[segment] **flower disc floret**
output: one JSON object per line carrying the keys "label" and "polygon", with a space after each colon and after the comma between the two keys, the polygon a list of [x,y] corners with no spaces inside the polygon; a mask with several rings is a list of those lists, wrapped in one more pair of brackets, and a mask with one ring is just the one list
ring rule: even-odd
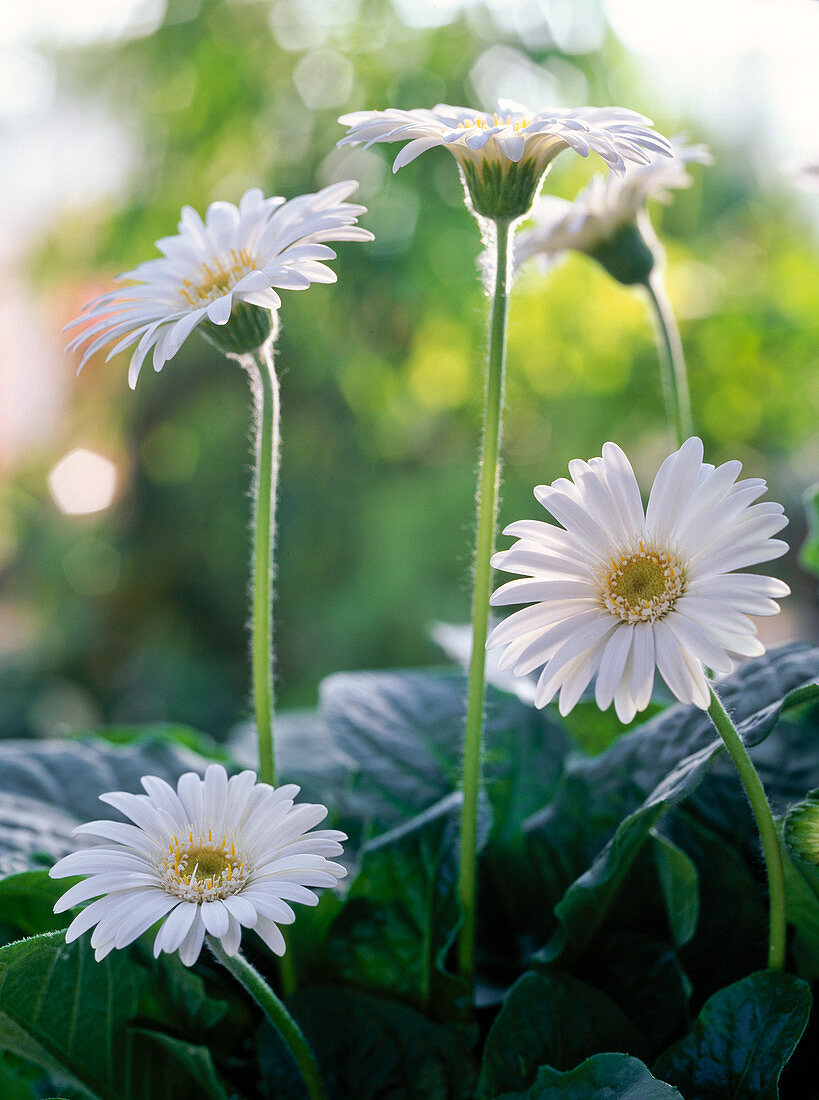
{"label": "flower disc floret", "polygon": [[615,173],[623,173],[627,161],[648,163],[651,153],[670,154],[669,142],[650,128],[650,121],[639,113],[620,108],[553,109],[535,112],[508,100],[500,100],[496,111],[489,113],[440,103],[433,109],[362,111],[342,116],[339,121],[350,129],[338,145],[400,141],[407,142],[394,161],[393,172],[432,147],[442,145],[454,155],[463,174],[473,208],[480,216],[513,220],[526,214],[530,209],[541,181],[556,155],[569,147],[584,157],[596,152]]}
{"label": "flower disc floret", "polygon": [[78,369],[97,351],[109,346],[107,358],[134,346],[128,380],[133,388],[148,352],[157,371],[176,354],[193,330],[199,326],[228,353],[250,352],[263,344],[273,327],[270,313],[282,306],[277,290],[306,290],[313,282],[332,283],[337,278],[325,261],[336,258],[327,241],[370,241],[373,234],[355,223],[366,207],[346,202],[358,183],[347,181],[286,201],[280,197],[265,198],[259,188],[247,190],[237,206],[222,201],[210,204],[204,220],[189,206],[183,207],[177,235],[156,242],[163,258],[148,261],[118,278],[127,285],[88,302],[80,316],[66,327],[79,329],[67,349],[84,351]]}
{"label": "flower disc floret", "polygon": [[640,541],[637,551],[623,553],[619,558],[613,559],[600,578],[601,598],[607,610],[625,622],[653,622],[667,615],[684,589],[682,569],[670,551],[657,548],[646,549]]}
{"label": "flower disc floret", "polygon": [[248,770],[230,778],[220,765],[210,765],[203,778],[192,771],[181,776],[175,789],[158,777],[143,777],[144,796],[114,791],[99,797],[130,819],[130,823],[102,820],[79,826],[74,835],[104,841],[102,845],[82,849],[61,859],[50,871],[51,877],[88,876],[58,899],[54,912],[61,912],[94,898],[74,919],[65,934],[68,943],[94,927],[91,944],[99,961],[113,949],[125,947],[159,921],[153,954],[178,951],[183,964],[190,965],[198,958],[206,932],[219,939],[228,956],[239,950],[242,928],[253,928],[272,951],[281,955],[286,947],[279,927],[296,919],[290,903],[317,904],[316,888],[332,887],[347,873],[344,867],[328,858],[342,853],[343,832],[313,828],[328,814],[325,806],[293,803],[299,788],[293,784],[276,788],[257,782],[255,773]]}
{"label": "flower disc floret", "polygon": [[750,615],[771,615],[780,610],[774,599],[789,594],[787,585],[773,578],[735,571],[782,555],[788,544],[770,537],[788,523],[780,504],[753,502],[767,489],[763,479],[737,480],[742,464],[730,461],[718,467],[704,463],[701,440],[691,437],[660,466],[644,510],[635,475],[622,449],[607,442],[600,458],[569,463],[571,478],[535,488],[535,496],[562,526],[524,519],[505,529],[519,541],[493,557],[493,566],[521,576],[501,586],[492,596],[492,605],[529,604],[494,627],[487,648],[505,647],[498,666],[523,677],[541,668],[535,691],[535,704],[542,707],[558,693],[561,714],[570,711],[594,678],[596,703],[604,710],[613,703],[621,721],[630,721],[651,699],[656,670],[679,700],[707,709],[711,697],[703,666],[730,672],[736,659],[765,653]]}

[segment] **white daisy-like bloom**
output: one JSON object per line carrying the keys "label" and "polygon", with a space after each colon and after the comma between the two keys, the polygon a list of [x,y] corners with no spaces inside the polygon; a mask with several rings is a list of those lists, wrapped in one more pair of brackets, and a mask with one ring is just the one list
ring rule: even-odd
{"label": "white daisy-like bloom", "polygon": [[770,537],[788,523],[779,503],[754,503],[768,488],[762,478],[738,480],[742,463],[732,460],[717,467],[703,462],[702,441],[691,437],[661,464],[644,511],[636,478],[625,453],[614,443],[605,444],[601,457],[569,463],[570,478],[535,488],[535,497],[563,527],[535,520],[516,521],[504,530],[519,541],[491,559],[494,567],[523,576],[500,586],[491,599],[493,606],[529,604],[494,627],[487,648],[506,646],[499,666],[525,676],[542,666],[535,693],[536,706],[545,706],[559,690],[559,712],[567,715],[596,675],[595,700],[602,710],[613,704],[620,720],[627,723],[650,702],[656,669],[679,700],[706,709],[711,699],[703,665],[721,673],[731,671],[736,659],[765,653],[749,615],[773,615],[780,610],[774,599],[788,595],[790,589],[779,579],[736,571],[781,556],[788,548],[786,542]]}
{"label": "white daisy-like bloom", "polygon": [[91,942],[98,962],[115,948],[123,948],[161,921],[154,942],[154,954],[177,952],[188,967],[198,959],[206,933],[218,939],[229,957],[238,953],[242,928],[252,928],[275,954],[284,954],[285,944],[279,927],[295,920],[290,902],[317,905],[316,888],[332,887],[347,873],[344,867],[328,858],[340,854],[345,834],[336,830],[314,830],[328,813],[324,805],[293,804],[299,787],[291,784],[275,788],[256,781],[255,771],[244,771],[229,779],[221,765],[210,765],[203,778],[192,771],[181,776],[175,789],[159,777],[147,776],[140,780],[147,794],[112,792],[99,797],[130,819],[130,823],[102,820],[80,825],[73,835],[104,841],[102,845],[82,849],[59,860],[50,871],[51,878],[87,875],[60,898],[53,910],[59,913],[94,898],[74,919],[65,933],[69,943],[93,927]]}
{"label": "white daisy-like bloom", "polygon": [[129,368],[129,384],[134,387],[144,359],[152,349],[153,368],[157,371],[176,354],[191,332],[203,322],[225,327],[241,303],[271,311],[282,306],[276,289],[303,290],[315,282],[333,283],[337,275],[323,262],[336,257],[326,241],[372,241],[372,234],[355,223],[366,207],[344,201],[358,187],[356,181],[345,181],[288,201],[281,197],[265,198],[258,188],[247,190],[236,207],[228,202],[214,202],[208,207],[204,221],[190,206],[183,207],[177,235],[158,240],[157,247],[162,254],[117,278],[130,284],[88,302],[80,316],[66,327],[80,329],[68,345],[68,350],[85,349],[78,369],[98,350],[112,344],[106,359],[136,344]]}
{"label": "white daisy-like bloom", "polygon": [[554,196],[544,196],[533,209],[533,227],[521,230],[515,242],[515,262],[519,265],[536,256],[554,260],[565,251],[572,250],[594,255],[601,246],[612,240],[623,227],[637,225],[650,197],[666,203],[671,201],[670,190],[691,187],[692,178],[685,168],[690,163],[712,164],[714,160],[706,145],[689,143],[680,136],[672,140],[673,156],[653,156],[648,163],[628,166],[623,176],[596,174],[573,202]]}
{"label": "white daisy-like bloom", "polygon": [[567,148],[585,157],[594,152],[616,173],[623,174],[627,161],[648,164],[652,154],[670,155],[671,147],[667,140],[650,128],[650,120],[634,111],[616,107],[593,107],[532,111],[512,101],[502,99],[493,113],[480,112],[470,108],[439,104],[432,109],[364,111],[344,115],[338,120],[350,129],[339,145],[364,143],[365,148],[379,142],[407,142],[393,163],[394,172],[434,146],[443,146],[453,154],[462,170],[476,211],[491,216],[508,214],[517,218],[528,211],[541,179],[555,157]]}
{"label": "white daisy-like bloom", "polygon": [[637,112],[617,107],[600,108],[554,109],[536,112],[509,100],[500,99],[495,113],[485,113],[469,108],[439,104],[432,109],[362,111],[341,116],[339,122],[349,127],[349,132],[338,145],[365,143],[366,148],[377,142],[408,141],[393,163],[394,172],[434,146],[443,145],[461,162],[478,165],[488,160],[518,162],[525,156],[536,158],[544,169],[558,153],[569,147],[584,157],[595,151],[615,173],[624,173],[627,160],[649,163],[649,150],[668,154],[670,143],[650,128],[650,120]]}

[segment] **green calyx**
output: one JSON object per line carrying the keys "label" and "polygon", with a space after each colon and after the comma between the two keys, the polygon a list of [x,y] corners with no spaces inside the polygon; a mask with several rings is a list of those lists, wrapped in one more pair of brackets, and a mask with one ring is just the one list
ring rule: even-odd
{"label": "green calyx", "polygon": [[471,205],[477,214],[490,219],[512,221],[524,216],[530,212],[546,168],[535,159],[528,158],[518,162],[496,160],[477,163],[459,160],[462,174]]}
{"label": "green calyx", "polygon": [[632,223],[625,223],[617,229],[612,236],[588,249],[588,254],[600,263],[611,276],[624,285],[632,285],[645,283],[656,265],[656,257],[637,225]]}
{"label": "green calyx", "polygon": [[819,866],[819,788],[809,793],[805,800],[790,809],[785,819],[783,833],[785,842],[791,853],[801,860]]}
{"label": "green calyx", "polygon": [[254,351],[263,346],[273,331],[274,323],[274,315],[270,310],[240,302],[234,302],[230,318],[225,325],[217,325],[207,320],[199,329],[207,339],[222,351],[228,354],[245,354]]}

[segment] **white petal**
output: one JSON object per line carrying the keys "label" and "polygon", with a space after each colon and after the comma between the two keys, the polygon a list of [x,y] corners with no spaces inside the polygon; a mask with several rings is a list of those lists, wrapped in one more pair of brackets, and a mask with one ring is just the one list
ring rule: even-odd
{"label": "white petal", "polygon": [[205,927],[198,912],[197,912],[189,930],[179,948],[179,957],[185,966],[192,966],[199,957],[204,939]]}

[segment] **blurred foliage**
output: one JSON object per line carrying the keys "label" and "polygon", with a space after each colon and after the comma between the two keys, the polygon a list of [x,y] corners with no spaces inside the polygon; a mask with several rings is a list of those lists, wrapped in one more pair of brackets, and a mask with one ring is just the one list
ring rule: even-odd
{"label": "blurred foliage", "polygon": [[[60,52],[55,58],[61,93],[110,111],[134,149],[134,168],[124,195],[74,210],[37,243],[30,269],[63,323],[114,274],[154,254],[153,241],[171,232],[184,202],[201,209],[214,198],[236,199],[251,184],[289,196],[341,179],[357,177],[375,243],[339,246],[338,285],[286,296],[278,358],[283,394],[283,463],[278,538],[276,627],[280,699],[285,706],[310,702],[319,679],[335,669],[423,664],[437,657],[426,631],[433,620],[464,621],[468,616],[472,507],[481,404],[485,305],[475,266],[481,244],[449,155],[436,149],[394,177],[388,167],[397,149],[338,150],[337,114],[356,108],[487,101],[518,86],[520,100],[546,94],[570,104],[618,102],[648,112],[667,134],[685,128],[686,119],[658,117],[638,72],[592,2],[576,5],[574,37],[550,33],[548,11],[516,29],[476,3],[441,27],[410,27],[401,16],[409,7],[376,0],[169,0],[162,25],[116,41]],[[2,734],[51,732],[101,719],[122,722],[173,719],[222,735],[246,708],[248,396],[244,377],[195,335],[159,379],[146,372],[134,396],[127,391],[124,362],[91,361],[80,380],[65,437],[27,466],[0,498],[6,533],[0,553],[6,615],[19,614],[33,640],[28,650],[0,668]],[[688,353],[695,413],[711,460],[741,456],[752,474],[765,474],[792,516],[791,541],[800,540],[800,490],[819,393],[817,248],[783,193],[759,195],[743,149],[716,149],[716,167],[692,170],[696,184],[655,217],[669,253],[669,285]],[[667,448],[657,365],[648,315],[637,293],[615,285],[589,260],[574,256],[548,276],[524,272],[511,306],[502,522],[536,514],[531,486],[561,476],[570,457],[595,455],[608,437],[626,444],[640,470],[649,470]],[[100,517],[62,517],[45,497],[44,474],[65,443],[106,438],[125,475],[118,502]],[[569,198],[600,165],[569,157],[559,160],[548,185]]]}

